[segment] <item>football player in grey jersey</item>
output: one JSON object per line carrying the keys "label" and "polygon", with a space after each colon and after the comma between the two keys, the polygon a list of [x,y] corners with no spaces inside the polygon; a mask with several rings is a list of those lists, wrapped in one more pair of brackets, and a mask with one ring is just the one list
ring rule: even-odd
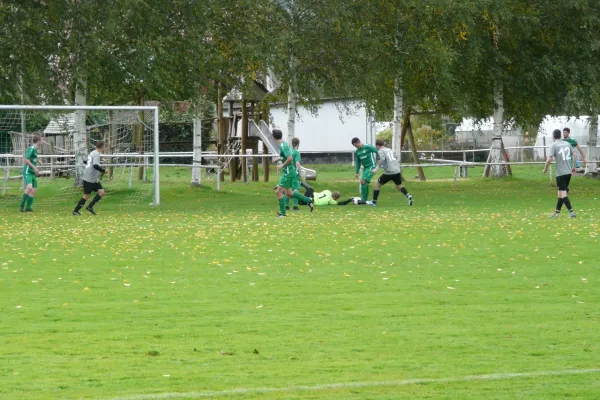
{"label": "football player in grey jersey", "polygon": [[549,156],[548,156],[542,173],[545,174],[554,157],[556,164],[556,181],[558,192],[558,199],[556,209],[554,213],[551,217],[556,219],[560,214],[563,203],[569,211],[569,217],[572,218],[576,217],[575,213],[568,197],[569,183],[574,170],[572,162],[573,156],[572,148],[570,143],[561,139],[561,131],[557,129],[553,131],[553,137],[554,141],[550,147]]}
{"label": "football player in grey jersey", "polygon": [[[379,139],[376,142],[376,147],[378,151],[379,159],[378,166],[384,168],[384,173],[380,176],[375,185],[373,199],[371,205],[375,206],[379,195],[381,186],[386,184],[387,182],[392,181],[395,183],[397,189],[407,197],[409,206],[413,205],[413,199],[410,193],[403,187],[402,182],[401,168],[397,158],[392,150],[384,146],[384,142]],[[376,171],[377,167],[373,170]]]}
{"label": "football player in grey jersey", "polygon": [[94,209],[95,204],[99,202],[104,194],[104,190],[100,182],[100,174],[105,172],[104,168],[100,167],[100,156],[104,151],[104,144],[101,140],[96,143],[96,149],[89,154],[82,178],[83,182],[84,195],[78,202],[72,214],[76,216],[80,215],[79,211],[90,197],[92,192],[96,192],[96,196],[85,209],[93,215],[97,215]]}

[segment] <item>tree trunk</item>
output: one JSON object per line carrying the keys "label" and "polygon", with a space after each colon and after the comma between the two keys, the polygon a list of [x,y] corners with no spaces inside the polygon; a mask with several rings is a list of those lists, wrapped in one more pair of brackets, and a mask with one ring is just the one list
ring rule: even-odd
{"label": "tree trunk", "polygon": [[403,80],[401,75],[395,80],[394,97],[393,124],[392,147],[393,152],[394,152],[399,160],[401,160],[402,136],[403,107]]}
{"label": "tree trunk", "polygon": [[492,144],[488,158],[488,164],[484,169],[484,177],[493,176],[497,178],[504,176],[506,173],[503,165],[500,165],[507,159],[502,142],[502,133],[504,112],[503,99],[504,94],[502,81],[497,81],[494,90],[494,108],[493,137]]}
{"label": "tree trunk", "polygon": [[[134,126],[135,134],[134,141],[138,154],[144,154],[144,135],[145,127],[143,122],[145,117],[143,110],[138,112],[139,118],[139,122]],[[138,163],[143,165],[138,166],[138,175],[137,179],[142,180],[144,176],[144,164],[146,159],[140,156]],[[139,105],[144,106],[144,96],[142,95],[139,99]]]}
{"label": "tree trunk", "polygon": [[590,172],[597,172],[598,164],[598,156],[597,141],[598,129],[600,122],[600,116],[599,118],[600,109],[594,108],[590,116],[590,121],[588,135],[588,142],[587,153],[586,155],[588,160],[587,167]]}
{"label": "tree trunk", "polygon": [[291,76],[289,84],[288,95],[288,103],[287,107],[288,115],[288,120],[287,124],[288,132],[288,143],[290,143],[295,136],[295,127],[297,107],[296,101],[295,82],[295,71],[296,61],[294,56],[290,54],[290,72]]}
{"label": "tree trunk", "polygon": [[202,157],[202,122],[200,118],[193,118],[193,157],[192,164],[193,162],[192,173],[191,186],[201,186],[201,170],[200,166]]}
{"label": "tree trunk", "polygon": [[[86,161],[89,149],[86,148],[86,139],[87,135],[86,128],[86,110],[77,110],[75,113],[75,129],[73,138],[75,157],[75,172],[74,187],[81,186],[84,169],[84,162]],[[75,105],[85,106],[87,101],[86,94],[87,85],[85,80],[79,80],[76,85],[75,101]]]}
{"label": "tree trunk", "polygon": [[[414,164],[420,164],[418,156],[414,138],[410,121],[410,113],[407,113],[404,118],[404,122],[406,125],[406,133],[408,137]],[[425,181],[426,179],[423,169],[419,166],[416,167],[420,182],[421,181]]]}
{"label": "tree trunk", "polygon": [[[108,128],[108,132],[107,143],[105,144],[106,154],[113,154],[115,151],[115,140],[116,132],[117,128],[114,122],[114,112],[109,110],[108,124],[109,124]],[[108,167],[108,178],[112,181],[114,174],[114,166]],[[115,159],[110,158],[110,164],[114,164]]]}

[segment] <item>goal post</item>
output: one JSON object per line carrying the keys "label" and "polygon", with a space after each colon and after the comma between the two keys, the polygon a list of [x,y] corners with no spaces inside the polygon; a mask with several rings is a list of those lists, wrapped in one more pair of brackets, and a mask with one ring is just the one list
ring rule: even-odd
{"label": "goal post", "polygon": [[[153,205],[160,205],[159,113],[158,106],[78,106],[56,105],[0,105],[0,169],[4,170],[0,177],[4,180],[0,188],[0,198],[15,196],[16,191],[22,189],[22,178],[19,182],[25,150],[31,145],[31,140],[36,133],[42,136],[42,147],[38,152],[38,159],[43,159],[43,178],[53,182],[51,195],[46,200],[41,193],[37,204],[52,204],[52,198],[71,196],[65,182],[57,182],[57,177],[74,178],[71,186],[77,186],[77,169],[88,154],[78,154],[74,144],[74,139],[81,140],[82,135],[85,141],[80,151],[90,152],[96,142],[101,140],[106,143],[102,164],[111,168],[110,177],[105,176],[107,191],[123,192],[119,203],[128,204],[137,204],[151,197]],[[144,183],[132,183],[139,178],[143,177]],[[139,168],[139,174],[133,174],[133,168]],[[81,121],[81,114],[86,114],[83,125]],[[147,179],[151,169],[151,179]]]}

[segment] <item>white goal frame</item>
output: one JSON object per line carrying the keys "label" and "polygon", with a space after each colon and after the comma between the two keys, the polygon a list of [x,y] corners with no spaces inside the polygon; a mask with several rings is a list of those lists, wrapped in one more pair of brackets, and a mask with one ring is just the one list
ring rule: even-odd
{"label": "white goal frame", "polygon": [[160,205],[159,166],[159,117],[158,106],[81,106],[39,105],[0,105],[0,110],[17,110],[21,111],[30,110],[47,110],[54,111],[58,110],[69,111],[78,111],[78,110],[93,111],[153,111],[154,132],[153,173],[154,195],[153,205],[157,206]]}

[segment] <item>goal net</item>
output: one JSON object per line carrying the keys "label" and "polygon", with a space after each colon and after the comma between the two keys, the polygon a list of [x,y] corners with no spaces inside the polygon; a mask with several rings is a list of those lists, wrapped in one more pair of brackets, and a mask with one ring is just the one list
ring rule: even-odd
{"label": "goal net", "polygon": [[88,155],[99,141],[103,141],[105,150],[100,162],[106,170],[101,179],[106,194],[116,199],[116,203],[122,205],[145,204],[159,204],[158,167],[158,107],[100,106],[10,106],[0,105],[0,208],[17,207],[24,189],[22,172],[25,152],[32,144],[35,135],[41,135],[37,166],[40,172],[37,178],[38,185],[35,203],[37,208],[62,204],[73,204],[82,194],[82,177]]}

